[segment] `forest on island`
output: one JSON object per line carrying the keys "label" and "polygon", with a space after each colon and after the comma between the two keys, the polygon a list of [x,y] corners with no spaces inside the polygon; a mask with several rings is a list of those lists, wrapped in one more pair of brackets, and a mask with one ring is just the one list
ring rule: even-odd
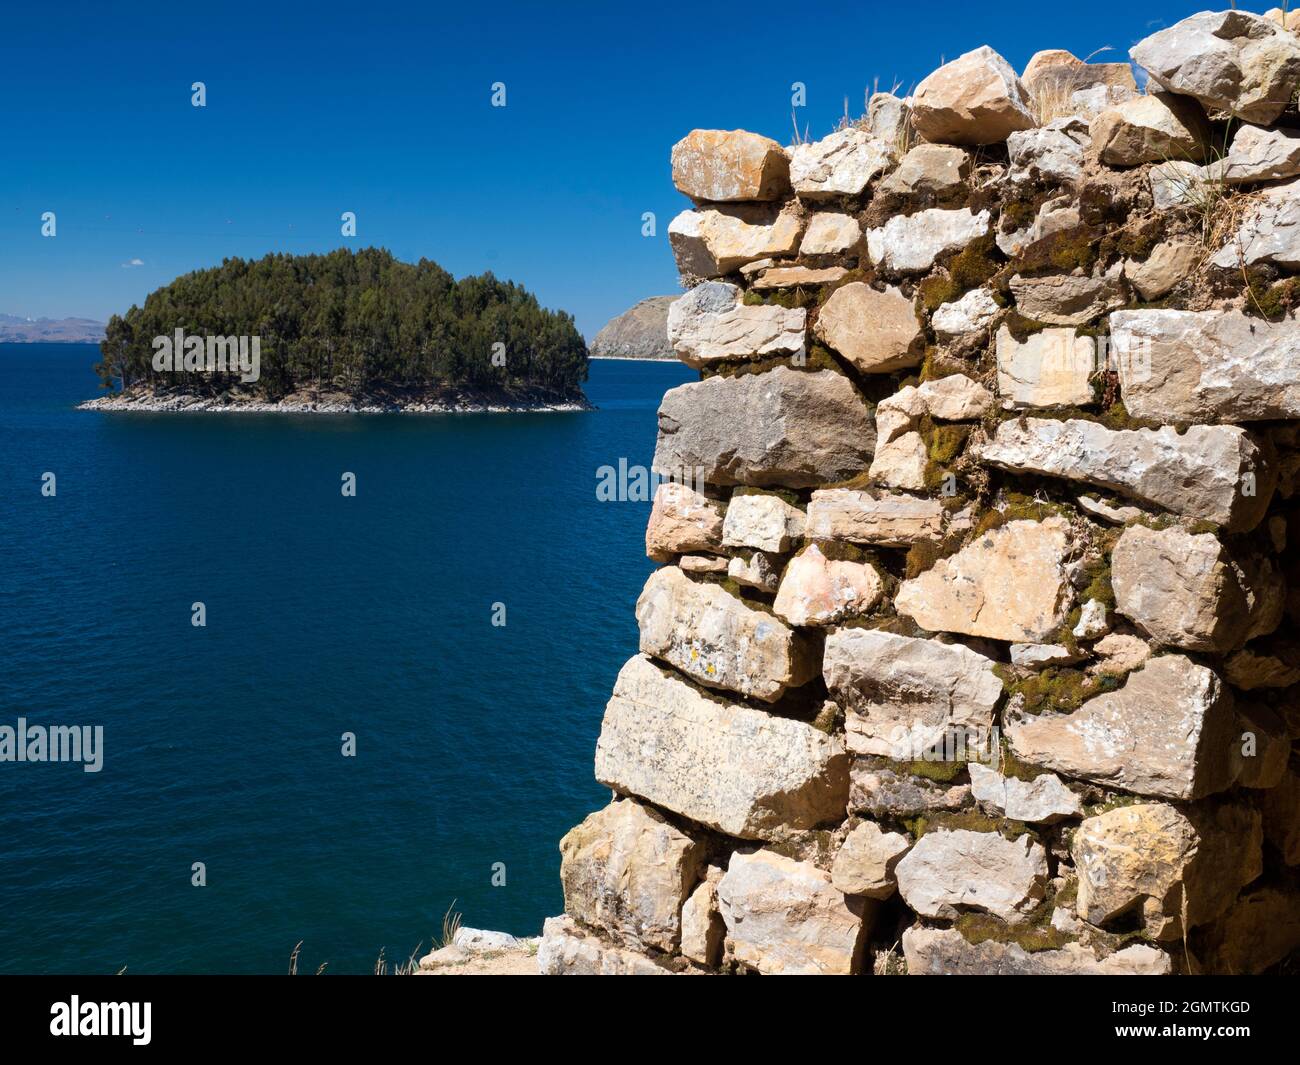
{"label": "forest on island", "polygon": [[[527,289],[487,273],[458,280],[431,260],[403,263],[383,249],[340,250],[321,255],[270,254],[256,261],[228,258],[220,266],[183,275],[109,321],[96,370],[104,387],[176,389],[211,395],[235,386],[272,400],[305,387],[364,396],[391,391],[464,387],[487,390],[533,388],[576,394],[587,375],[587,348],[569,313],[544,309]],[[261,372],[256,384],[240,385],[238,371],[225,374],[154,371],[154,340],[180,329],[189,335],[260,336]]]}

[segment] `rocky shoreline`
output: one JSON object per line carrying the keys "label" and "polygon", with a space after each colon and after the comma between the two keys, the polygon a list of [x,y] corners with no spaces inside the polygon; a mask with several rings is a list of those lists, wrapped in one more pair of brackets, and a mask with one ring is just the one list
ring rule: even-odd
{"label": "rocky shoreline", "polygon": [[467,413],[575,412],[596,409],[581,393],[576,397],[538,391],[512,393],[460,390],[431,395],[351,397],[341,394],[294,393],[278,401],[230,395],[203,396],[186,393],[159,393],[148,391],[115,394],[81,402],[76,409],[116,412],[351,414],[425,413],[430,414]]}

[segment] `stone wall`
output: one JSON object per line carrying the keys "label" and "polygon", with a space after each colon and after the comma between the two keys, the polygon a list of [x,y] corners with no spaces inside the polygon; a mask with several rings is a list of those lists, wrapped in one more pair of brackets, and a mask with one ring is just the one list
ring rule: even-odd
{"label": "stone wall", "polygon": [[672,149],[672,180],[695,203],[668,230],[687,292],[669,310],[672,348],[702,376],[663,397],[655,466],[661,475],[645,542],[658,568],[636,603],[641,651],[619,674],[596,747],[595,775],[615,796],[561,842],[566,915],[548,921],[540,957],[547,973],[1258,973],[1300,947],[1300,770],[1292,746],[1300,732],[1296,475],[1300,464],[1300,328],[1290,310],[1300,298],[1300,40],[1273,18],[1233,11],[1198,15],[1140,42],[1131,53],[1152,79],[1140,94],[1128,63],[1086,64],[1061,51],[1038,53],[1021,75],[986,47],[935,70],[906,101],[878,93],[862,121],[792,148],[749,132],[694,131]]}

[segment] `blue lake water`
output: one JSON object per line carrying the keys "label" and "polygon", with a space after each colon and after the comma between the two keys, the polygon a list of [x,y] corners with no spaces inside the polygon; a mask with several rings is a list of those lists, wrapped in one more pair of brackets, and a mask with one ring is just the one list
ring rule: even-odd
{"label": "blue lake water", "polygon": [[[449,416],[125,415],[75,411],[72,404],[96,394],[93,346],[0,345],[0,721],[104,726],[104,764],[97,774],[73,764],[0,763],[0,972],[282,972],[300,939],[302,971],[368,972],[380,950],[399,960],[436,934],[453,899],[466,924],[532,935],[562,906],[557,840],[608,795],[591,777],[600,716],[619,667],[637,648],[632,605],[651,566],[642,553],[648,503],[597,501],[598,466],[650,463],[661,394],[695,375],[680,364],[593,361],[588,391],[595,413]],[[344,471],[357,474],[356,498],[340,494]],[[342,757],[342,733],[356,733],[357,757]],[[205,862],[207,887],[191,886],[192,863]],[[207,627],[191,625],[191,603],[205,603]],[[44,472],[57,475],[57,496],[41,496]],[[492,626],[494,603],[505,604],[506,625]],[[492,886],[495,864],[504,864],[505,886]]]}

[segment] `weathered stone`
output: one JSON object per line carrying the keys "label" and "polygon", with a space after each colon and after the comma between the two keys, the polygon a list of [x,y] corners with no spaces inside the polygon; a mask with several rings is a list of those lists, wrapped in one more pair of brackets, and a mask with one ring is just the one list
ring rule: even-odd
{"label": "weathered stone", "polygon": [[852,215],[826,211],[810,214],[799,252],[802,257],[813,258],[824,256],[857,255],[862,240],[862,231],[859,223]]}
{"label": "weathered stone", "polygon": [[1229,184],[1245,184],[1290,178],[1300,174],[1300,132],[1282,129],[1270,130],[1247,124],[1239,127],[1235,134],[1228,154],[1222,162],[1220,172],[1223,180]]}
{"label": "weathered stone", "polygon": [[1005,722],[1005,733],[1018,760],[1129,792],[1179,800],[1197,799],[1225,789],[1234,781],[1233,744],[1237,737],[1232,695],[1213,671],[1178,654],[1150,659],[1142,670],[1130,674],[1124,688],[1089,699],[1071,713],[1023,714]]}
{"label": "weathered stone", "polygon": [[627,311],[608,322],[597,334],[590,346],[590,355],[594,358],[635,358],[672,360],[675,356],[667,336],[667,321],[668,307],[679,297],[670,295],[651,297],[640,301]]}
{"label": "weathered stone", "polygon": [[[1111,430],[1099,424],[1078,419],[1057,420],[1028,418],[1001,422],[992,441],[973,450],[984,462],[1016,472],[1045,474],[1102,487],[1192,518],[1211,520],[1236,532],[1254,528],[1263,516],[1276,485],[1277,474],[1249,433],[1236,426],[1193,426],[1182,433],[1168,426],[1155,430]],[[1242,491],[1247,484],[1254,494]]]}
{"label": "weathered stone", "polygon": [[1282,185],[1272,186],[1259,192],[1256,199],[1245,215],[1236,233],[1210,259],[1211,264],[1220,269],[1239,271],[1247,267],[1269,264],[1291,270],[1300,267],[1300,180],[1293,180]]}
{"label": "weathered stone", "polygon": [[1059,233],[1072,233],[1082,227],[1083,223],[1078,204],[1072,195],[1064,195],[1043,201],[1031,223],[1010,231],[997,230],[994,240],[1001,251],[1010,257],[1017,257],[1027,252],[1046,239]]}
{"label": "weathered stone", "polygon": [[1300,417],[1300,322],[1293,319],[1271,322],[1232,310],[1189,311],[1156,309],[1115,312],[1109,319],[1126,408],[1132,416],[1174,422],[1236,422]]}
{"label": "weathered stone", "polygon": [[1121,807],[1084,820],[1076,832],[1071,852],[1079,879],[1076,913],[1094,926],[1104,926],[1136,909],[1147,934],[1158,941],[1179,940],[1187,930],[1214,920],[1231,906],[1239,890],[1258,876],[1262,869],[1260,815],[1247,807],[1224,804],[1189,808],[1184,812],[1161,802]]}
{"label": "weathered stone", "polygon": [[809,487],[850,478],[868,467],[874,442],[874,423],[869,409],[845,376],[831,371],[803,372],[781,366],[769,372],[731,377],[718,376],[668,390],[659,409],[659,435],[652,469],[668,477],[675,471],[689,471],[710,484]]}
{"label": "weathered stone", "polygon": [[894,868],[912,844],[906,835],[882,830],[875,822],[865,821],[856,826],[848,835],[837,852],[831,869],[831,882],[836,889],[848,895],[858,895],[876,899],[887,899],[896,891]]}
{"label": "weathered stone", "polygon": [[760,551],[753,551],[732,557],[729,561],[727,570],[728,576],[738,584],[766,592],[773,593],[778,589],[783,561],[781,557]]}
{"label": "weathered stone", "polygon": [[806,536],[815,539],[902,547],[920,541],[933,541],[942,538],[944,509],[937,499],[920,498],[900,493],[849,489],[824,489],[813,492],[807,511]]}
{"label": "weathered stone", "polygon": [[797,211],[789,207],[779,211],[774,205],[749,204],[685,211],[676,216],[669,224],[669,239],[681,276],[691,279],[720,277],[733,272],[747,263],[765,258],[794,256],[802,236],[802,222]]}
{"label": "weathered stone", "polygon": [[902,818],[935,811],[956,811],[971,805],[971,789],[967,784],[946,785],[870,763],[862,759],[855,759],[851,770],[850,809],[877,817]]}
{"label": "weathered stone", "polygon": [[716,361],[788,354],[801,356],[804,350],[806,311],[801,308],[788,309],[775,305],[745,305],[738,286],[711,280],[699,285],[673,303],[669,309],[667,324],[668,337],[678,358],[692,367],[700,368]]}
{"label": "weathered stone", "polygon": [[1013,664],[1022,668],[1036,670],[1072,665],[1082,661],[1082,656],[1059,644],[1013,643],[1010,648],[1010,656]]}
{"label": "weathered stone", "polygon": [[924,336],[911,302],[896,287],[879,292],[863,282],[852,282],[836,289],[820,309],[815,327],[816,335],[863,373],[886,373],[920,364],[924,355]]}
{"label": "weathered stone", "polygon": [[924,834],[894,869],[899,893],[908,906],[924,917],[955,919],[967,910],[984,911],[1011,923],[1021,921],[1038,906],[1044,896],[1048,870],[1045,849],[1027,833],[1011,841],[994,832],[934,829]]}
{"label": "weathered stone", "polygon": [[953,730],[979,738],[992,728],[994,711],[1003,694],[1003,686],[994,671],[996,662],[964,646],[898,635],[881,630],[842,628],[827,635],[822,672],[830,694],[846,711],[846,742],[853,753],[881,755],[899,761],[919,760],[924,753],[938,746]]}
{"label": "weathered stone", "polygon": [[676,554],[700,551],[711,552],[721,549],[724,509],[721,503],[709,499],[687,485],[673,481],[663,481],[657,486],[646,531],[646,555],[655,561],[668,562]]}
{"label": "weathered stone", "polygon": [[815,287],[834,283],[843,279],[848,273],[845,267],[834,266],[822,268],[816,268],[800,265],[791,266],[773,266],[760,270],[754,280],[752,286],[756,291],[769,291],[800,287]]}
{"label": "weathered stone", "polygon": [[1102,500],[1088,496],[1080,496],[1076,501],[1079,509],[1091,517],[1117,525],[1123,525],[1142,518],[1144,513],[1140,508],[1129,506],[1113,506]]}
{"label": "weathered stone", "polygon": [[911,98],[901,99],[889,92],[874,92],[868,103],[868,124],[875,137],[898,152],[903,151],[912,141],[914,134],[911,118]]}
{"label": "weathered stone", "polygon": [[1174,159],[1152,167],[1148,174],[1154,207],[1161,212],[1178,207],[1208,202],[1213,193],[1203,167],[1187,160]]}
{"label": "weathered stone", "polygon": [[668,566],[652,573],[635,605],[640,632],[640,651],[668,662],[699,683],[709,687],[721,688],[770,702],[817,675],[815,657],[803,638],[766,612],[755,609],[717,585],[692,581],[676,567]]}
{"label": "weathered stone", "polygon": [[560,842],[561,871],[566,913],[588,926],[604,931],[614,942],[637,949],[653,948],[667,952],[675,951],[681,935],[680,908],[698,876],[702,855],[701,845],[666,822],[662,815],[629,799],[611,803],[570,830]]}
{"label": "weathered stone", "polygon": [[1022,83],[1035,101],[1040,120],[1046,122],[1059,116],[1079,115],[1088,120],[1108,107],[1137,95],[1137,86],[1128,63],[1087,63],[1065,50],[1047,50],[1038,52],[1032,57],[1021,76]]}
{"label": "weathered stone", "polygon": [[537,955],[540,974],[547,975],[618,976],[623,975],[672,975],[671,970],[643,955],[609,944],[581,928],[567,914],[546,919]]}
{"label": "weathered stone", "polygon": [[1080,274],[1060,274],[1026,277],[1017,274],[1010,279],[1009,285],[1020,313],[1026,317],[1052,325],[1069,326],[1085,325],[1126,302],[1121,279],[1123,270],[1119,267],[1099,276],[1088,276]]}
{"label": "weathered stone", "polygon": [[723,529],[723,545],[731,547],[747,547],[774,553],[784,553],[803,536],[806,519],[803,511],[774,494],[742,491],[734,494],[728,504]]}
{"label": "weathered stone", "polygon": [[988,389],[962,374],[952,374],[943,377],[926,381],[916,387],[917,396],[924,407],[924,411],[934,418],[945,421],[975,420],[982,417],[994,407],[994,397]]}
{"label": "weathered stone", "polygon": [[801,199],[820,200],[840,196],[855,196],[861,194],[871,180],[887,168],[891,160],[891,148],[862,129],[846,128],[815,142],[796,145],[790,150],[790,179],[796,193]]}
{"label": "weathered stone", "polygon": [[1271,885],[1261,885],[1241,895],[1232,906],[1206,933],[1201,942],[1202,971],[1223,975],[1249,975],[1258,974],[1278,963],[1300,947],[1300,894]]}
{"label": "weathered stone", "polygon": [[1278,852],[1283,862],[1290,866],[1300,865],[1300,775],[1292,768],[1288,768],[1281,781],[1273,787],[1259,793],[1265,838]]}
{"label": "weathered stone", "polygon": [[694,130],[672,148],[672,176],[675,187],[684,194],[698,201],[768,201],[784,199],[790,189],[790,162],[782,146],[769,138],[745,131]]}
{"label": "weathered stone", "polygon": [[1149,72],[1153,80],[1171,92],[1197,98],[1205,107],[1229,112],[1247,122],[1269,124],[1279,116],[1294,96],[1300,77],[1300,42],[1273,22],[1258,15],[1236,10],[1198,13],[1137,43],[1130,51],[1133,60]]}
{"label": "weathered stone", "polygon": [[968,942],[957,929],[914,926],[903,932],[902,944],[909,975],[1167,975],[1173,970],[1169,954],[1145,944],[1135,944],[1103,957],[1090,948],[1074,942],[1067,943],[1063,948],[1030,952],[1013,942],[986,940],[976,943]]}
{"label": "weathered stone", "polygon": [[977,802],[988,805],[1010,820],[1026,823],[1050,824],[1067,817],[1076,817],[1082,815],[1082,807],[1079,797],[1064,785],[1058,777],[1049,773],[1040,775],[1029,781],[1003,776],[996,771],[973,761],[968,766],[973,796]]}
{"label": "weathered stone", "polygon": [[1151,646],[1141,639],[1127,634],[1112,633],[1105,636],[1094,645],[1092,650],[1099,660],[1089,667],[1089,671],[1096,675],[1111,676],[1123,676],[1141,667],[1151,657]]}
{"label": "weathered stone", "polygon": [[712,555],[683,555],[677,559],[677,565],[683,572],[697,575],[726,573],[728,568],[728,558]]}
{"label": "weathered stone", "polygon": [[776,613],[794,626],[826,626],[867,613],[879,600],[883,591],[883,582],[874,567],[866,563],[827,559],[817,544],[813,544],[796,556],[785,569],[773,606]]}
{"label": "weathered stone", "polygon": [[1045,127],[1012,133],[1006,141],[1011,164],[1008,179],[1014,182],[1023,182],[1037,179],[1061,184],[1074,182],[1081,178],[1085,164],[1085,150],[1091,142],[1085,125],[1081,131],[1072,119],[1056,120]]}
{"label": "weathered stone", "polygon": [[1117,609],[1159,644],[1193,651],[1222,652],[1238,648],[1247,640],[1255,614],[1264,606],[1258,592],[1250,586],[1248,574],[1236,565],[1219,539],[1212,533],[1193,534],[1177,526],[1158,530],[1139,524],[1126,528],[1112,552],[1112,579]]}
{"label": "weathered stone", "polygon": [[914,274],[928,271],[940,255],[965,248],[971,242],[987,234],[991,228],[992,216],[987,209],[977,213],[965,208],[950,210],[932,208],[907,216],[897,215],[890,217],[884,226],[868,230],[866,236],[869,256],[872,262],[886,270],[899,274]]}
{"label": "weathered stone", "polygon": [[930,464],[928,447],[918,432],[908,432],[878,445],[869,472],[875,484],[893,488],[920,491],[927,487],[927,474]]}
{"label": "weathered stone", "polygon": [[880,184],[879,192],[905,197],[943,197],[962,191],[970,177],[970,158],[968,153],[960,148],[939,144],[919,144],[908,151],[899,164]]}
{"label": "weathered stone", "polygon": [[1189,276],[1199,260],[1201,252],[1194,243],[1180,241],[1166,241],[1158,244],[1144,261],[1126,260],[1124,268],[1125,278],[1144,300],[1151,301],[1164,296]]}
{"label": "weathered stone", "polygon": [[1091,335],[1080,336],[1075,328],[1049,328],[1028,336],[1024,342],[1017,341],[1005,325],[999,329],[996,341],[997,385],[1003,406],[1009,409],[1091,405],[1095,400],[1091,379],[1097,370],[1096,341]]}
{"label": "weathered stone", "polygon": [[717,888],[724,872],[719,866],[709,866],[706,873],[684,904],[681,913],[681,952],[683,956],[705,967],[716,967],[721,961],[726,930],[719,909]]}
{"label": "weathered stone", "polygon": [[1113,166],[1134,166],[1150,162],[1160,163],[1175,159],[1199,161],[1205,158],[1210,141],[1209,126],[1203,110],[1195,101],[1171,94],[1158,92],[1133,98],[1105,110],[1093,120],[1090,126],[1093,147],[1103,162]]}
{"label": "weathered stone", "polygon": [[897,610],[927,630],[955,632],[1015,642],[1042,642],[1063,623],[1073,596],[1065,569],[1072,542],[1070,526],[1063,518],[1054,515],[1043,521],[1015,520],[988,532],[953,555],[938,561],[931,569],[903,583],[894,602]]}
{"label": "weathered stone", "polygon": [[947,63],[926,77],[914,91],[912,106],[912,120],[918,135],[924,140],[941,143],[976,145],[997,143],[1005,140],[1013,131],[1029,129],[1037,125],[1031,98],[1007,61],[989,47],[983,46]]}
{"label": "weathered stone", "polygon": [[763,839],[790,829],[809,829],[824,821],[844,819],[848,787],[848,759],[839,740],[805,723],[712,697],[639,655],[623,666],[606,710],[596,751],[595,779],[621,793],[634,795],[719,831],[744,839]]}
{"label": "weathered stone", "polygon": [[1101,601],[1096,599],[1089,599],[1081,609],[1080,618],[1072,630],[1072,635],[1078,639],[1090,641],[1105,635],[1110,629],[1108,614],[1105,604]]}
{"label": "weathered stone", "polygon": [[991,324],[1001,309],[991,294],[986,289],[978,288],[970,291],[957,300],[942,305],[935,310],[931,318],[931,325],[940,339],[949,340],[979,332]]}
{"label": "weathered stone", "polygon": [[726,926],[729,951],[739,963],[765,974],[800,975],[848,975],[860,971],[863,941],[873,912],[872,904],[863,899],[847,897],[832,886],[830,876],[816,867],[762,849],[753,853],[734,853],[718,888],[719,906]]}
{"label": "weathered stone", "polygon": [[1243,690],[1253,690],[1259,688],[1285,688],[1300,682],[1300,648],[1293,645],[1284,644],[1273,647],[1265,648],[1249,647],[1232,655],[1225,664],[1225,677],[1236,687]]}

